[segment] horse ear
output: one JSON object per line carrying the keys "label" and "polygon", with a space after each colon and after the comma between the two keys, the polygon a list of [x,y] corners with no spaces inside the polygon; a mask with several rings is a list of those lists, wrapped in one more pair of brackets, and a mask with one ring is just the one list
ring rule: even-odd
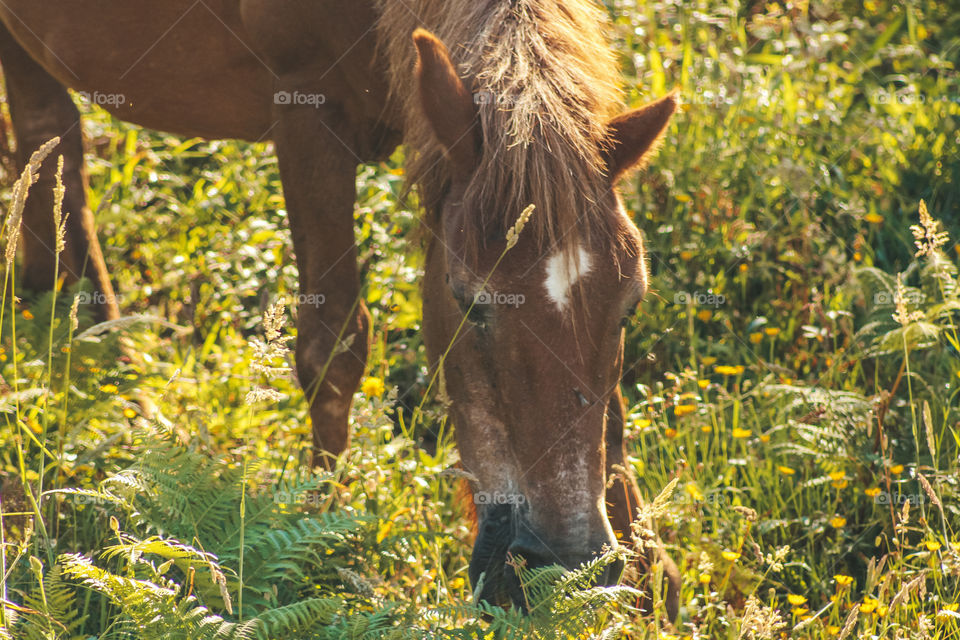
{"label": "horse ear", "polygon": [[466,177],[472,174],[478,163],[479,134],[477,128],[477,112],[472,95],[458,75],[445,46],[438,38],[426,30],[419,28],[412,34],[418,53],[416,72],[420,101],[424,113],[439,142],[444,148],[456,174]]}
{"label": "horse ear", "polygon": [[678,91],[674,90],[665,97],[617,117],[608,123],[608,133],[610,145],[606,151],[607,173],[612,182],[616,182],[625,173],[632,169],[642,167],[652,156],[659,144],[670,118],[677,108],[679,101]]}

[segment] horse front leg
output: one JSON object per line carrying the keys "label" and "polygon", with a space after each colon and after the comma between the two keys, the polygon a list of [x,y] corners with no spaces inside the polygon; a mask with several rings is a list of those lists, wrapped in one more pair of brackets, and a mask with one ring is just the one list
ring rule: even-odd
{"label": "horse front leg", "polygon": [[[353,217],[357,158],[342,141],[351,139],[350,131],[339,125],[334,109],[320,109],[307,105],[279,105],[275,140],[300,279],[296,355],[298,377],[309,404],[312,424],[314,465],[329,468],[349,444],[348,420],[354,393],[365,370],[369,344],[370,315],[361,298]],[[296,87],[282,87],[292,93]]]}
{"label": "horse front leg", "polygon": [[[83,164],[82,130],[79,113],[67,90],[52,77],[23,50],[4,26],[0,23],[0,53],[7,89],[7,94],[17,146],[16,159],[18,170],[22,171],[32,152],[54,137],[60,137],[61,141],[41,167],[38,182],[32,187],[24,210],[21,237],[23,252],[22,284],[27,290],[44,291],[53,288],[59,276],[65,276],[66,282],[74,282],[84,277],[89,278],[94,288],[93,304],[100,319],[119,318],[119,309],[97,238],[93,216],[85,201],[86,179]],[[60,273],[55,273],[56,230],[53,216],[55,175],[60,154],[64,159],[63,180],[65,187],[63,208],[66,219],[64,252],[60,255]]]}

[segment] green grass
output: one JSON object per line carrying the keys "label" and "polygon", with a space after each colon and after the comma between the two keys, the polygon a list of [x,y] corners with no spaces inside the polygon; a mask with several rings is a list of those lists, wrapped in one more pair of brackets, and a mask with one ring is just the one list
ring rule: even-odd
{"label": "green grass", "polygon": [[[296,276],[277,168],[270,145],[176,139],[118,123],[97,110],[86,117],[92,207],[101,207],[100,236],[130,323],[98,334],[82,304],[75,331],[69,319],[75,289],[17,302],[13,269],[6,272],[0,319],[0,564],[4,602],[0,638],[194,638],[255,636],[293,638],[466,637],[602,637],[811,638],[849,638],[959,638],[960,566],[960,366],[958,262],[960,251],[960,18],[949,2],[743,3],[609,2],[629,103],[637,104],[679,86],[685,101],[652,168],[622,186],[648,244],[653,289],[628,330],[625,374],[631,463],[649,499],[677,480],[656,527],[683,574],[681,619],[674,630],[635,615],[631,590],[583,590],[590,568],[567,582],[549,570],[527,577],[539,606],[531,617],[473,606],[466,574],[470,533],[458,495],[452,430],[435,399],[427,397],[424,424],[407,426],[429,383],[419,330],[417,212],[402,200],[402,156],[358,171],[357,229],[375,331],[374,349],[354,417],[355,446],[331,475],[310,475],[306,408],[283,354],[268,364],[281,370],[268,376],[254,366],[264,310],[296,294]],[[951,237],[936,253],[917,257],[913,233],[922,199]],[[247,393],[265,385],[279,392],[278,400],[246,403]],[[155,421],[139,416],[142,396],[157,404]],[[786,627],[762,629],[773,608]],[[296,339],[290,304],[283,335]]]}

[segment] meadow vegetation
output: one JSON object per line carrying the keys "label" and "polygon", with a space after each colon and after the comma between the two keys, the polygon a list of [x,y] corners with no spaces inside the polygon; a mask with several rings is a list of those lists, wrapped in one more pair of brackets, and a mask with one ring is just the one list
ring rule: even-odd
{"label": "meadow vegetation", "polygon": [[[763,2],[608,0],[616,46],[621,54],[627,103],[638,104],[678,86],[685,100],[652,167],[622,184],[626,200],[647,242],[653,289],[627,329],[624,387],[629,409],[629,461],[653,506],[646,513],[684,576],[677,627],[636,613],[636,584],[600,589],[589,582],[612,554],[577,572],[525,571],[531,615],[474,604],[466,575],[471,529],[460,491],[453,427],[430,383],[419,327],[421,253],[416,196],[403,197],[403,153],[358,171],[357,235],[374,326],[374,348],[353,416],[354,445],[331,473],[310,472],[308,411],[290,368],[298,304],[296,272],[272,145],[176,138],[120,123],[84,106],[92,205],[125,318],[97,326],[83,283],[32,297],[18,290],[13,254],[5,257],[0,332],[0,639],[179,638],[960,638],[960,154],[960,12],[951,1]],[[21,192],[6,175],[2,246],[10,246]]]}

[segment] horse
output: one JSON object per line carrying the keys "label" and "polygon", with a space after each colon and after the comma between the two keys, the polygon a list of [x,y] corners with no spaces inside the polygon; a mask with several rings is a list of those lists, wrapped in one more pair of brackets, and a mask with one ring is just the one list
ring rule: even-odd
{"label": "horse", "polygon": [[[0,51],[21,168],[31,150],[57,135],[62,141],[44,165],[23,216],[21,281],[26,288],[48,289],[58,277],[91,279],[104,318],[120,315],[84,192],[83,143],[72,88],[124,121],[185,136],[274,141],[303,294],[325,302],[299,308],[296,371],[310,406],[315,465],[326,465],[349,445],[348,416],[367,361],[371,317],[361,298],[353,220],[357,165],[386,159],[401,142],[409,149],[408,172],[419,193],[427,242],[423,287],[423,333],[431,363],[447,395],[463,469],[471,478],[479,521],[468,574],[487,602],[526,605],[513,558],[522,557],[528,567],[558,564],[571,569],[628,539],[641,497],[624,455],[624,402],[619,388],[625,325],[648,289],[642,236],[624,208],[617,186],[619,178],[650,161],[677,106],[676,92],[623,113],[616,60],[604,32],[607,15],[593,0],[356,0],[350,3],[310,0],[190,0],[95,2],[4,0],[0,5]],[[52,197],[56,155],[63,155],[67,233],[60,274],[54,273]],[[677,615],[679,573],[665,553],[649,559],[664,566],[670,616]],[[613,564],[600,580],[608,585],[619,578]]]}

